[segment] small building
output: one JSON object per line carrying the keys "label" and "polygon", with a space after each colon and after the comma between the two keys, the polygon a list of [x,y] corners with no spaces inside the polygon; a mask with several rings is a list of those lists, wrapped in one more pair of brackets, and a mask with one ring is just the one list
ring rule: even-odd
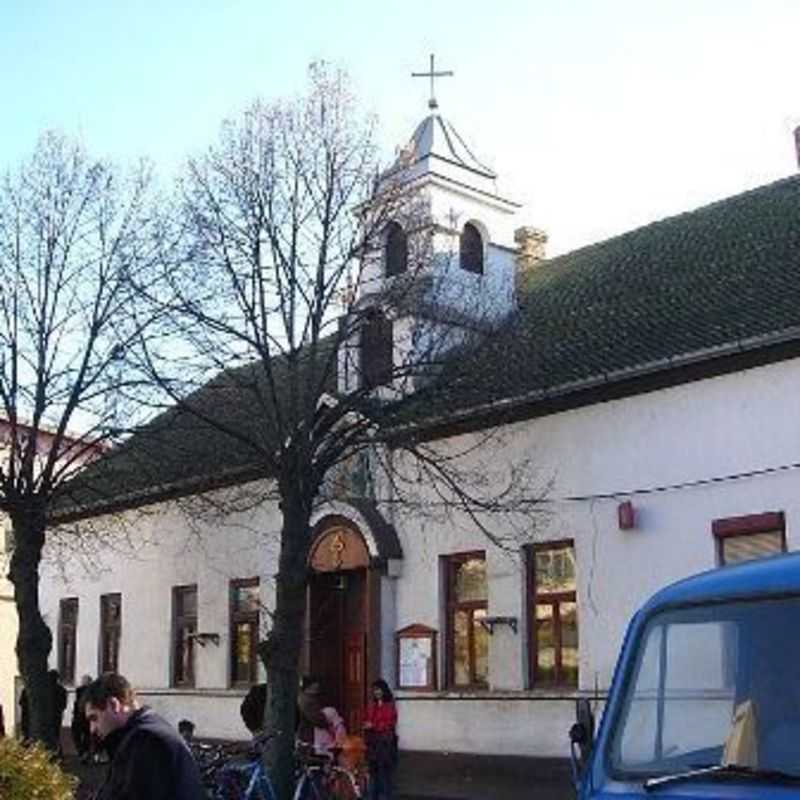
{"label": "small building", "polygon": [[[16,647],[19,628],[14,587],[8,576],[14,544],[11,520],[0,511],[0,702],[2,706],[5,727],[8,734],[13,733],[20,724],[18,703],[22,687],[18,666]],[[101,454],[106,449],[98,444],[87,445],[79,438],[67,434],[62,441],[62,453],[68,453],[72,467],[77,470]],[[0,418],[0,466],[9,475],[8,463],[12,449],[10,444],[13,433],[25,440],[32,428],[19,420],[14,427],[5,419]],[[61,621],[60,635],[66,638],[55,640],[58,664],[69,674],[73,674],[74,666],[69,660],[72,651],[64,645],[64,641],[70,641],[70,626],[74,627],[77,620],[70,617],[70,610],[74,605],[67,601]],[[41,425],[38,431],[37,452],[43,456],[49,452],[54,440],[54,432]],[[80,448],[80,455],[76,457],[74,452],[69,452],[72,447]]]}
{"label": "small building", "polygon": [[[518,206],[498,190],[497,176],[476,158],[452,125],[435,110],[421,122],[394,167],[420,186],[433,227],[432,270],[446,281],[433,283],[464,320],[478,305],[498,323],[491,352],[475,365],[487,380],[458,412],[443,410],[430,438],[439,446],[471,452],[471,468],[490,477],[504,466],[532,460],[541,501],[535,523],[501,543],[488,541],[469,519],[397,508],[369,458],[353,465],[346,489],[322,499],[315,512],[303,668],[322,676],[330,700],[357,729],[369,680],[382,675],[398,690],[401,746],[409,749],[552,756],[565,755],[576,696],[606,691],[628,617],[642,600],[661,585],[699,570],[795,548],[800,544],[800,420],[795,412],[800,389],[800,178],[792,177],[548,260],[543,232],[518,224]],[[139,687],[145,700],[174,721],[189,716],[203,736],[244,738],[237,708],[248,686],[263,678],[255,649],[272,607],[280,511],[254,464],[222,434],[176,412],[149,428],[147,447],[132,439],[121,448],[117,491],[90,499],[61,519],[85,518],[101,529],[118,529],[127,548],[106,549],[47,571],[42,586],[48,622],[58,631],[58,665],[68,683],[80,674],[119,669]],[[340,388],[356,380],[353,362],[380,371],[381,358],[401,358],[413,343],[416,320],[426,314],[424,298],[405,315],[386,320],[340,357]],[[387,225],[385,246],[368,266],[378,283],[403,274],[410,234],[400,218]],[[251,501],[219,518],[210,507],[238,487],[249,490]],[[248,410],[231,397],[231,414],[246,418]]]}
{"label": "small building", "polygon": [[[17,614],[14,602],[13,586],[6,576],[7,569],[1,569],[0,574],[0,705],[3,711],[3,719],[7,733],[13,732],[16,720],[15,681],[18,673],[15,649],[17,634]],[[10,545],[10,527],[7,519],[0,518],[0,565],[7,564]]]}

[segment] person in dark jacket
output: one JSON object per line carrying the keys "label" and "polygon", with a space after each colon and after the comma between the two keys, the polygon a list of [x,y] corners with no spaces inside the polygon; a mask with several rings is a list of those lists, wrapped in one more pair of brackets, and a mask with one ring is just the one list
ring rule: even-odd
{"label": "person in dark jacket", "polygon": [[61,732],[63,719],[63,715],[67,705],[68,696],[65,687],[61,684],[59,672],[52,668],[48,673],[48,686],[51,696],[51,707],[52,711],[51,730],[59,756],[62,756],[61,737]]}
{"label": "person in dark jacket", "polygon": [[120,674],[106,673],[87,686],[84,703],[85,712],[92,733],[98,736],[110,758],[110,764],[105,782],[96,795],[96,800],[202,800],[205,796],[197,766],[185,742],[174,728],[148,707],[139,705],[130,683]]}
{"label": "person in dark jacket", "polygon": [[84,702],[86,690],[92,679],[90,675],[84,675],[80,685],[76,687],[72,711],[71,729],[76,751],[82,763],[90,760],[92,749],[91,744],[92,738],[90,734],[89,725],[84,712]]}
{"label": "person in dark jacket", "polygon": [[30,712],[27,691],[24,687],[21,692],[18,700],[20,715],[20,735],[23,742],[29,741],[30,737]]}
{"label": "person in dark jacket", "polygon": [[[58,670],[53,669],[48,671],[47,680],[47,686],[50,697],[52,716],[51,723],[51,732],[56,743],[59,755],[61,754],[60,737],[63,714],[67,704],[67,693],[60,681]],[[27,689],[23,688],[19,698],[21,736],[23,741],[29,741],[31,737],[31,731],[30,706]]]}
{"label": "person in dark jacket", "polygon": [[266,702],[267,696],[267,687],[266,683],[260,683],[252,686],[242,702],[240,708],[241,717],[248,730],[254,735],[258,734],[263,728]]}

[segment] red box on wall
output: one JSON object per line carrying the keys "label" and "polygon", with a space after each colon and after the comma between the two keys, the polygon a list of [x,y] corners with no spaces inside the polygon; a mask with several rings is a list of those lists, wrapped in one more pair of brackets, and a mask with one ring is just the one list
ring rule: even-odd
{"label": "red box on wall", "polygon": [[618,522],[620,530],[629,530],[635,528],[636,522],[636,517],[635,510],[631,501],[626,501],[619,504],[618,509]]}

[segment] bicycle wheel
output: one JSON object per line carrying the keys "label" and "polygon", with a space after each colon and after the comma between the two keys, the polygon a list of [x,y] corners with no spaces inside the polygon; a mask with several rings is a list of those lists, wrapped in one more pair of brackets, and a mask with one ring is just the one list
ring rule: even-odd
{"label": "bicycle wheel", "polygon": [[[230,760],[217,773],[214,800],[274,800],[271,786],[260,762],[251,760]],[[264,780],[266,783],[268,794],[263,794]]]}
{"label": "bicycle wheel", "polygon": [[275,800],[274,791],[265,768],[261,762],[257,762],[253,770],[251,777],[242,800]]}
{"label": "bicycle wheel", "polygon": [[324,779],[319,770],[312,771],[308,770],[302,773],[296,785],[293,800],[331,800],[331,796],[327,790]]}
{"label": "bicycle wheel", "polygon": [[335,768],[328,780],[328,788],[330,797],[334,800],[360,800],[362,796],[360,789],[354,776],[346,770],[341,768]]}

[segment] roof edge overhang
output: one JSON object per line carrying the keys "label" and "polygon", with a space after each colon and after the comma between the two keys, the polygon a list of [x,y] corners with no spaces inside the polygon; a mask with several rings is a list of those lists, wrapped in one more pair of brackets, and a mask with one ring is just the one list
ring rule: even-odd
{"label": "roof edge overhang", "polygon": [[48,516],[48,522],[56,525],[67,524],[87,519],[128,511],[171,500],[175,500],[208,492],[271,478],[269,471],[258,465],[248,465],[217,472],[213,475],[200,475],[174,482],[162,483],[137,491],[113,496],[86,503],[76,504],[54,512]]}
{"label": "roof edge overhang", "polygon": [[[521,203],[481,189],[441,173],[433,171],[429,171],[421,174],[409,176],[404,179],[398,175],[398,183],[389,185],[393,188],[400,191],[410,191],[425,188],[430,184],[453,191],[472,199],[479,199],[506,213],[510,214],[523,207]],[[380,201],[382,191],[388,190],[379,190],[371,200],[363,201],[354,208],[354,214],[363,215],[375,201]]]}
{"label": "roof edge overhang", "polygon": [[573,409],[647,393],[800,357],[800,325],[782,331],[741,340],[588,377],[584,379],[478,405],[399,430],[389,439],[392,446],[401,446],[405,436],[413,436],[416,441],[431,441],[554,414]]}

